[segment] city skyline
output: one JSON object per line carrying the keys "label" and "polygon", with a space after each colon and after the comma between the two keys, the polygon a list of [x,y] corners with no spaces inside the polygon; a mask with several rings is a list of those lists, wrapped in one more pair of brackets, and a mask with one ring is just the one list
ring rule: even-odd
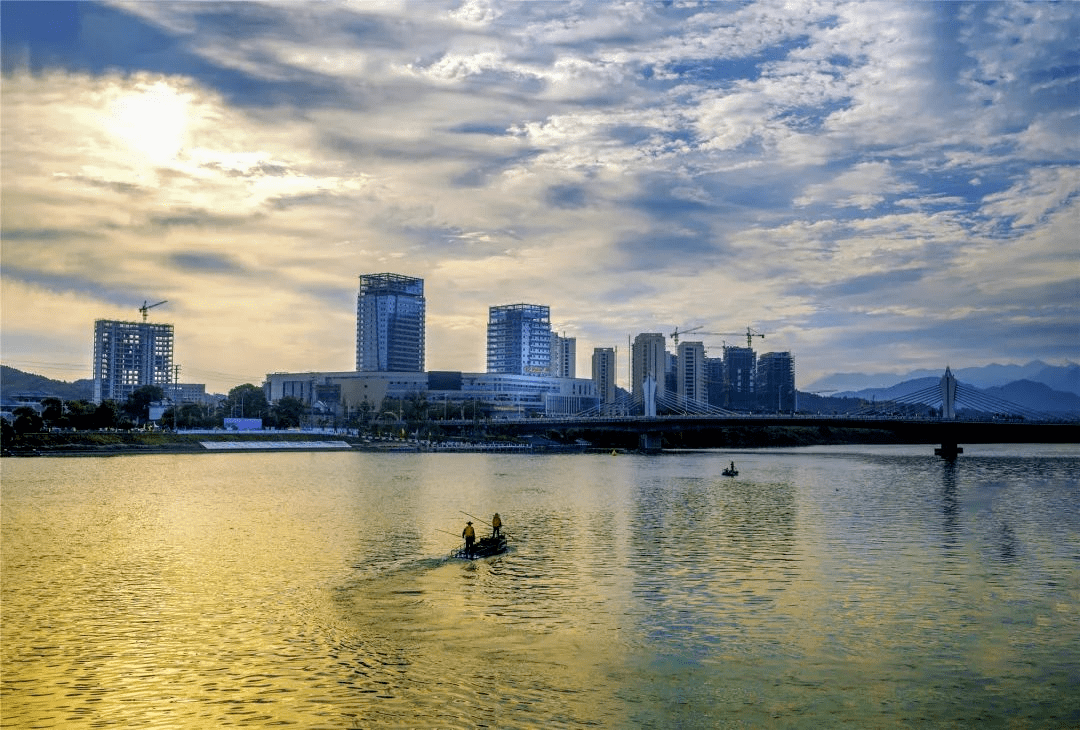
{"label": "city skyline", "polygon": [[[766,335],[754,348],[796,353],[800,385],[839,371],[885,372],[1080,359],[1077,223],[1080,219],[1080,76],[1075,59],[1080,7],[1072,3],[507,3],[471,1],[413,3],[0,3],[2,63],[0,354],[5,365],[66,380],[92,377],[94,320],[137,321],[139,304],[168,300],[149,319],[174,324],[180,378],[219,392],[277,371],[352,370],[356,359],[356,276],[390,270],[426,281],[426,370],[484,371],[488,308],[495,303],[533,301],[549,305],[560,335],[576,339],[576,371],[587,374],[594,348],[618,348],[619,382],[625,385],[628,338],[645,332],[758,330]],[[688,334],[716,355],[726,338]]]}

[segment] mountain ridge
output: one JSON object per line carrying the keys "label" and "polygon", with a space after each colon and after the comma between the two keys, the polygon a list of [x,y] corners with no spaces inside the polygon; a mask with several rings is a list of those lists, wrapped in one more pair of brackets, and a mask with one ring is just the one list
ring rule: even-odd
{"label": "mountain ridge", "polygon": [[[1024,365],[1003,365],[995,363],[982,366],[952,369],[954,376],[960,381],[981,389],[1003,387],[1013,382],[1024,380],[1043,384],[1055,390],[1080,396],[1080,364],[1069,362],[1060,366],[1051,365],[1039,360],[1034,360]],[[816,380],[799,389],[805,392],[831,392],[838,398],[841,393],[875,389],[886,389],[913,380],[932,377],[940,379],[945,370],[916,369],[904,374],[886,373],[835,373]]]}
{"label": "mountain ridge", "polygon": [[[957,378],[961,385],[974,390],[977,399],[985,402],[1004,401],[1031,411],[1050,414],[1080,414],[1080,394],[1056,390],[1043,383],[1025,379],[1014,381],[998,387],[980,388]],[[832,398],[852,398],[864,400],[886,402],[900,399],[927,389],[935,389],[941,381],[940,377],[928,376],[901,382],[885,388],[873,388],[835,393]],[[958,397],[958,407],[964,407],[963,397]]]}
{"label": "mountain ridge", "polygon": [[81,379],[71,382],[53,379],[0,364],[0,394],[6,398],[16,395],[28,395],[57,397],[63,400],[91,400],[93,396],[93,379]]}

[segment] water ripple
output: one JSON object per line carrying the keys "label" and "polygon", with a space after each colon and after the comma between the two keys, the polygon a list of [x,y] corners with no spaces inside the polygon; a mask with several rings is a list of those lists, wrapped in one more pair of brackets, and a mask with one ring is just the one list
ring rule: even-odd
{"label": "water ripple", "polygon": [[[972,725],[995,717],[1019,726],[1080,725],[1075,669],[1080,663],[1080,457],[1054,451],[1019,457],[976,448],[951,465],[911,448],[853,448],[739,453],[740,478],[718,475],[732,454],[690,453],[658,457],[447,455],[280,454],[106,459],[3,460],[1,703],[4,727],[165,728],[297,726],[303,728],[478,727],[636,727]],[[498,509],[506,519],[512,548],[506,555],[471,562],[447,558],[465,513]]]}

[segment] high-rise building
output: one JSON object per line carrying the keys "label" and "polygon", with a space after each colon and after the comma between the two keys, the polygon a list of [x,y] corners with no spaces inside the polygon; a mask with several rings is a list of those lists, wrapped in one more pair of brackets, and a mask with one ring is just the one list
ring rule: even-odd
{"label": "high-rise building", "polygon": [[723,361],[722,357],[705,357],[705,370],[707,401],[709,405],[719,407],[724,407],[724,374]]}
{"label": "high-rise building", "polygon": [[551,375],[555,377],[576,378],[576,338],[569,338],[552,333],[551,338]]}
{"label": "high-rise building", "polygon": [[357,302],[357,333],[356,370],[371,372],[423,372],[425,367],[425,316],[426,304],[423,288],[424,280],[392,273],[361,274]]}
{"label": "high-rise building", "polygon": [[616,384],[617,380],[616,355],[614,348],[594,348],[592,359],[592,378],[600,401],[601,413],[609,415],[612,404],[616,403],[617,395]]}
{"label": "high-rise building", "polygon": [[663,382],[665,393],[674,394],[679,392],[678,385],[678,359],[676,354],[665,350],[665,366]]}
{"label": "high-rise building", "polygon": [[724,351],[724,402],[723,407],[739,410],[751,410],[755,404],[755,391],[754,382],[756,357],[753,349],[733,346],[725,346]]}
{"label": "high-rise building", "polygon": [[656,384],[656,395],[658,400],[662,400],[666,392],[666,374],[667,368],[666,341],[664,335],[660,333],[641,333],[635,337],[632,347],[632,367],[631,371],[632,385],[632,397],[635,402],[643,399],[644,395],[643,385],[647,377],[651,377]]}
{"label": "high-rise building", "polygon": [[141,322],[131,322],[111,320],[95,320],[93,400],[96,404],[106,400],[124,401],[136,388],[147,385],[157,385],[167,392],[173,376],[173,346],[174,334],[173,325]]}
{"label": "high-rise building", "polygon": [[797,410],[797,400],[795,387],[794,362],[790,352],[770,352],[762,355],[758,358],[755,384],[759,405],[763,410],[792,411]]}
{"label": "high-rise building", "polygon": [[543,376],[550,376],[552,361],[552,336],[550,324],[550,312],[548,306],[523,303],[490,307],[487,331],[487,372],[509,374]]}
{"label": "high-rise building", "polygon": [[682,342],[678,344],[677,357],[677,374],[676,391],[681,402],[685,402],[705,404],[707,400],[707,393],[705,371],[705,350],[702,342]]}

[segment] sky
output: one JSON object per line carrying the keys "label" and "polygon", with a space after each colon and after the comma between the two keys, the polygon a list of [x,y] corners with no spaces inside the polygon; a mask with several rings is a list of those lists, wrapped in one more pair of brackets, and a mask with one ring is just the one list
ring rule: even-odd
{"label": "sky", "polygon": [[42,3],[0,2],[0,361],[12,367],[66,380],[90,377],[95,319],[141,320],[140,305],[167,302],[148,311],[149,321],[173,324],[180,379],[219,393],[274,372],[354,370],[358,276],[389,271],[425,279],[427,370],[484,371],[488,307],[521,302],[548,305],[554,331],[577,339],[577,376],[589,377],[593,347],[617,347],[622,385],[629,337],[646,332],[684,332],[681,341],[703,341],[711,357],[756,330],[755,351],[791,351],[800,389],[834,372],[902,373],[912,369],[1080,361],[1080,3],[845,2],[422,1]]}

